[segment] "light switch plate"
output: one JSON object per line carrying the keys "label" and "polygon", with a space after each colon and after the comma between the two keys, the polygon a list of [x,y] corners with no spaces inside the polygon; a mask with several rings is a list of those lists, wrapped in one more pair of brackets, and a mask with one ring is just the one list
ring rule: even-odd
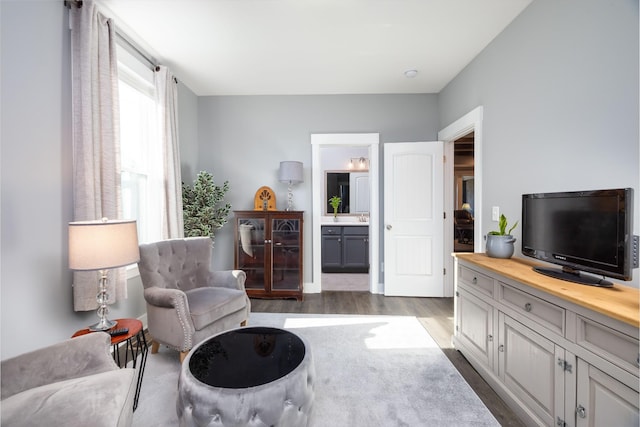
{"label": "light switch plate", "polygon": [[497,222],[498,221],[500,216],[499,208],[498,206],[494,206],[493,208],[492,206],[492,220]]}

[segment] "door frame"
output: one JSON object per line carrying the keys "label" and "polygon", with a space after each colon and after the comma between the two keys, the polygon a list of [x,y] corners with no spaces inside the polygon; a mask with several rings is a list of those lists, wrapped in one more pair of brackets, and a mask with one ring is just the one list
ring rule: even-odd
{"label": "door frame", "polygon": [[454,264],[452,254],[454,250],[453,245],[454,234],[453,230],[454,190],[454,141],[459,138],[473,131],[474,137],[474,252],[482,252],[483,242],[482,220],[483,216],[482,197],[483,179],[482,170],[483,120],[483,106],[479,106],[438,132],[438,140],[443,141],[446,160],[444,166],[444,205],[446,214],[444,236],[444,265],[447,273],[444,277],[444,295],[452,298],[454,291]]}
{"label": "door frame", "polygon": [[381,293],[381,285],[379,279],[379,259],[380,239],[379,235],[380,207],[379,176],[379,133],[348,133],[336,134],[311,134],[312,154],[312,282],[305,285],[305,293],[321,293],[321,277],[322,273],[321,258],[321,227],[323,210],[326,205],[324,198],[324,172],[321,166],[321,147],[326,146],[369,146],[370,207],[369,218],[369,289],[371,293]]}

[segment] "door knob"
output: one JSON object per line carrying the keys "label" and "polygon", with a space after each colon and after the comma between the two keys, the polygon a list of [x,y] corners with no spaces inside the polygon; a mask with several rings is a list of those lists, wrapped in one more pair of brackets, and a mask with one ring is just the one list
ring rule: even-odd
{"label": "door knob", "polygon": [[386,224],[386,229],[389,230],[393,229],[392,228],[392,225],[388,224],[387,226]]}

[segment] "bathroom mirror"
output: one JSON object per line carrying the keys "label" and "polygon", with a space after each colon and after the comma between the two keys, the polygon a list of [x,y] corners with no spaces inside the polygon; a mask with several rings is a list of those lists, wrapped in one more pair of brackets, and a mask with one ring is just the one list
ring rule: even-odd
{"label": "bathroom mirror", "polygon": [[336,171],[325,171],[325,194],[326,208],[325,213],[328,215],[333,215],[334,211],[329,201],[331,197],[336,196],[340,197],[342,201],[338,208],[338,215],[357,215],[364,214],[369,212],[369,176],[368,172],[357,172],[345,170],[340,170]]}

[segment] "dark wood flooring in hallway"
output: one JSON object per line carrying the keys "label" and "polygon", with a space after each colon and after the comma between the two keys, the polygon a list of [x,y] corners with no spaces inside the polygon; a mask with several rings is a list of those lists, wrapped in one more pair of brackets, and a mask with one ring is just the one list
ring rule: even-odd
{"label": "dark wood flooring in hallway", "polygon": [[502,426],[524,426],[516,416],[501,399],[478,374],[464,357],[450,344],[454,326],[453,298],[426,298],[388,297],[362,292],[327,291],[317,294],[305,294],[304,301],[286,300],[267,300],[251,299],[252,312],[290,313],[331,314],[383,315],[416,316],[441,348],[444,353],[482,400]]}

